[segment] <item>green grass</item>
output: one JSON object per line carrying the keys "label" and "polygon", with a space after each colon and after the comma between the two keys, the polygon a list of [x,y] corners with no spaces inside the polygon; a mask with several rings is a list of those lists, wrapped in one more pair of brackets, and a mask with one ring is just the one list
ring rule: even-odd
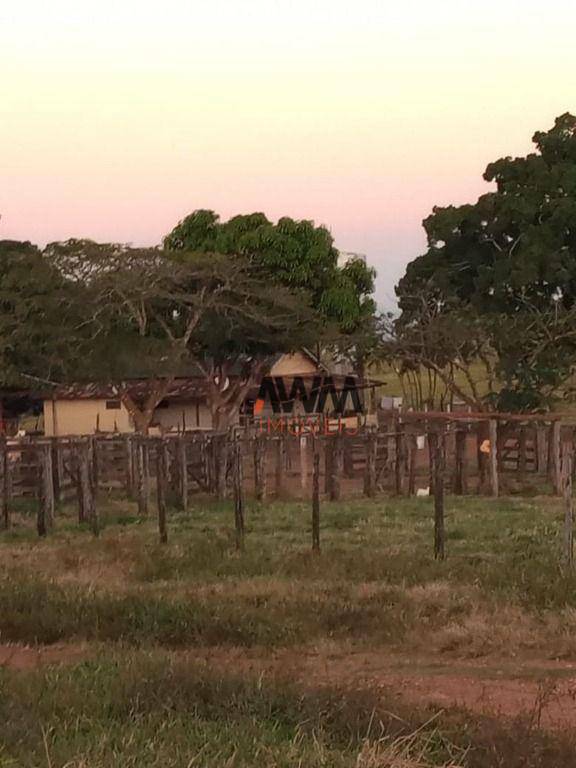
{"label": "green grass", "polygon": [[440,635],[482,614],[488,636],[490,622],[505,611],[514,612],[542,632],[543,644],[556,632],[558,654],[573,654],[569,639],[557,624],[561,617],[568,628],[575,620],[570,612],[576,605],[576,577],[561,568],[560,552],[562,509],[554,499],[486,499],[451,497],[447,504],[448,560],[439,563],[432,557],[433,513],[430,499],[393,499],[363,500],[322,505],[322,553],[314,556],[310,548],[310,509],[303,503],[255,505],[248,510],[245,551],[235,552],[230,504],[199,503],[188,513],[170,513],[170,542],[160,546],[153,519],[139,520],[129,505],[116,502],[102,516],[106,526],[99,540],[79,528],[71,515],[59,514],[55,532],[45,540],[36,539],[31,519],[21,517],[17,528],[0,536],[0,605],[0,640],[47,643],[73,638],[175,647],[218,644],[261,646],[299,644],[327,639],[360,643],[399,644],[416,638],[421,629]]}
{"label": "green grass", "polygon": [[495,668],[504,657],[576,658],[576,578],[561,567],[562,504],[552,498],[447,498],[447,561],[433,560],[433,511],[431,499],[380,499],[321,504],[321,554],[311,553],[310,507],[302,503],[248,504],[245,550],[235,550],[232,506],[198,499],[188,513],[169,511],[169,544],[159,545],[155,518],[139,519],[132,503],[103,496],[99,501],[104,528],[98,540],[77,524],[73,508],[58,511],[55,530],[44,540],[37,539],[32,511],[26,507],[15,514],[13,530],[0,534],[0,642],[49,643],[87,641],[93,644],[84,662],[27,671],[0,671],[0,767],[98,768],[106,766],[236,768],[248,767],[421,768],[449,765],[467,768],[567,768],[574,765],[574,744],[559,738],[544,737],[525,722],[501,722],[450,711],[430,721],[433,711],[413,711],[390,693],[363,688],[326,690],[315,683],[299,689],[276,677],[258,676],[231,662],[232,668],[189,662],[196,649],[224,654],[223,646],[234,646],[258,657],[282,648],[299,648],[386,649],[409,661],[420,653],[454,660],[486,655]]}
{"label": "green grass", "polygon": [[0,676],[0,766],[65,766],[69,768],[146,768],[248,766],[283,768],[302,765],[311,768],[424,768],[434,766],[490,768],[498,764],[510,768],[567,768],[573,764],[573,743],[568,737],[546,736],[534,730],[527,721],[504,723],[487,718],[474,719],[455,710],[438,715],[426,710],[416,711],[401,704],[391,693],[370,691],[354,692],[330,688],[301,691],[274,679],[245,679],[163,654],[115,653],[78,664],[18,673],[4,671]]}
{"label": "green grass", "polygon": [[[29,760],[41,765],[49,758],[54,765],[183,766],[196,756],[202,766],[291,765],[296,758],[311,766],[352,766],[365,740],[381,738],[381,725],[370,721],[370,709],[330,693],[306,697],[275,684],[214,674],[198,665],[177,662],[161,656],[118,656],[45,672],[3,676],[0,712],[3,723],[4,760],[0,765],[9,765],[12,757],[19,765]],[[441,752],[436,744],[426,751],[432,756]],[[390,736],[403,730],[396,725]],[[84,762],[74,762],[80,754]]]}

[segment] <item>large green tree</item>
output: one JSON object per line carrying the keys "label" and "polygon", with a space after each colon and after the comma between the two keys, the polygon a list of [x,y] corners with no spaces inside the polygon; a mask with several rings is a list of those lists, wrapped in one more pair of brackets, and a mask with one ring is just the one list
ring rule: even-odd
{"label": "large green tree", "polygon": [[[75,290],[86,314],[84,353],[75,365],[75,377],[113,382],[138,431],[147,432],[158,404],[166,397],[177,377],[201,370],[205,378],[203,390],[208,394],[215,426],[225,428],[253,382],[252,377],[272,351],[291,350],[308,338],[315,321],[304,293],[273,287],[245,259],[204,252],[169,252],[160,248],[136,249],[114,244],[100,244],[85,240],[71,240],[63,243],[54,243],[46,248],[45,257]],[[233,373],[225,367],[230,359],[237,362]]]}
{"label": "large green tree", "polygon": [[[307,220],[298,221],[284,216],[275,225],[262,213],[235,216],[223,223],[212,210],[196,210],[180,222],[164,239],[164,248],[172,257],[193,263],[200,254],[220,254],[228,258],[230,263],[243,262],[272,296],[291,296],[296,303],[309,308],[306,328],[300,323],[297,332],[292,322],[280,334],[276,326],[271,334],[262,323],[235,325],[227,318],[208,313],[204,320],[204,346],[198,351],[206,366],[206,380],[213,411],[223,415],[214,422],[225,421],[239,406],[246,393],[270,365],[274,353],[292,351],[305,345],[312,346],[315,351],[330,349],[332,354],[343,352],[354,365],[359,374],[363,375],[368,339],[372,338],[372,327],[375,305],[372,297],[375,273],[361,258],[351,258],[339,265],[340,255],[328,230]],[[223,390],[221,384],[230,380],[230,372],[241,368],[243,385]]]}
{"label": "large green tree", "polygon": [[304,290],[309,294],[316,309],[327,322],[335,323],[341,332],[348,333],[356,330],[374,313],[375,305],[372,297],[375,272],[361,259],[352,258],[339,267],[339,254],[329,230],[308,220],[296,220],[283,216],[275,225],[262,213],[235,216],[223,222],[215,212],[207,210],[196,210],[181,221],[164,239],[164,248],[169,251],[187,251],[197,253],[217,253],[247,260],[263,279],[294,291]]}
{"label": "large green tree", "polygon": [[0,378],[3,387],[20,389],[42,385],[51,380],[60,380],[70,368],[71,354],[83,332],[82,327],[85,315],[77,298],[74,288],[63,275],[46,260],[40,250],[29,242],[2,240],[0,245]]}
{"label": "large green tree", "polygon": [[[435,208],[424,224],[429,246],[425,254],[411,262],[396,289],[401,313],[397,328],[399,333],[411,332],[421,322],[423,305],[426,315],[452,317],[459,328],[463,318],[473,318],[473,324],[483,323],[483,336],[488,334],[501,386],[497,396],[491,393],[491,402],[506,408],[533,409],[547,404],[554,393],[571,374],[576,358],[576,118],[568,113],[556,119],[553,129],[534,134],[535,152],[523,157],[501,159],[489,165],[484,175],[486,181],[495,183],[495,189],[479,198],[475,204]],[[438,356],[445,353],[437,346]]]}

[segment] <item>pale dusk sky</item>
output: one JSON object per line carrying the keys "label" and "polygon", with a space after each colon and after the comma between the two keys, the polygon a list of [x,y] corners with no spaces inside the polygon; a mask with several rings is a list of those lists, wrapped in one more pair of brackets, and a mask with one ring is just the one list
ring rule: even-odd
{"label": "pale dusk sky", "polygon": [[263,210],[272,219],[287,215],[327,224],[341,249],[363,252],[378,270],[378,298],[385,307],[393,302],[393,287],[409,261],[425,248],[421,222],[434,205],[469,202],[489,188],[480,177],[487,163],[501,156],[527,153],[534,130],[550,128],[556,115],[576,109],[576,4],[571,0],[525,1],[386,0],[227,0],[195,1],[29,0],[20,3],[0,2],[0,238],[29,239],[39,243],[79,236],[154,245],[182,216],[196,208],[212,208],[224,216]]}

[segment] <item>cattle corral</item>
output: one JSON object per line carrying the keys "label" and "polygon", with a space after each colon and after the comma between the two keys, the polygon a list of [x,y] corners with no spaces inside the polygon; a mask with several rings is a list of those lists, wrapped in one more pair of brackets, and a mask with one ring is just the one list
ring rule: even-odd
{"label": "cattle corral", "polygon": [[234,498],[237,546],[241,549],[244,532],[243,512],[246,498],[253,497],[259,504],[271,499],[311,499],[313,514],[313,548],[320,548],[319,508],[322,497],[332,501],[357,497],[433,495],[435,504],[435,554],[444,557],[444,493],[496,496],[510,494],[552,493],[566,497],[566,557],[572,561],[572,512],[571,489],[576,423],[562,416],[544,415],[417,413],[391,413],[375,427],[351,427],[340,422],[252,424],[225,432],[192,432],[150,436],[106,434],[61,438],[27,437],[3,441],[0,446],[2,520],[4,528],[10,528],[12,505],[20,498],[37,498],[37,532],[42,537],[51,530],[60,503],[77,503],[79,522],[88,524],[96,535],[100,532],[99,494],[116,491],[137,502],[139,514],[146,515],[157,509],[161,541],[167,538],[167,508],[187,510],[192,497]]}

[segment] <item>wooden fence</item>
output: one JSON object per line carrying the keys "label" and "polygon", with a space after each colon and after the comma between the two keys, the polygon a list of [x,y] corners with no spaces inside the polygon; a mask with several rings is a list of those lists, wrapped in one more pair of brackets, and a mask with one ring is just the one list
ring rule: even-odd
{"label": "wooden fence", "polygon": [[511,491],[521,493],[528,483],[542,492],[550,491],[566,498],[566,558],[572,560],[571,493],[576,425],[558,418],[490,415],[406,413],[392,415],[386,424],[353,432],[340,429],[336,421],[313,430],[248,428],[227,433],[202,432],[152,437],[113,434],[86,437],[13,439],[0,441],[0,515],[4,528],[10,528],[12,510],[19,498],[37,498],[37,529],[42,537],[50,531],[59,504],[76,502],[79,521],[88,524],[97,536],[100,528],[98,496],[102,491],[118,489],[137,502],[140,515],[149,515],[154,499],[161,541],[167,541],[166,510],[169,506],[187,510],[192,496],[206,493],[218,499],[234,498],[237,545],[241,548],[244,532],[244,497],[250,492],[259,503],[271,498],[307,498],[312,500],[314,549],[319,549],[319,508],[322,495],[331,500],[362,495],[373,499],[378,493],[433,496],[435,509],[435,554],[441,558],[444,554],[444,492],[497,495]]}

